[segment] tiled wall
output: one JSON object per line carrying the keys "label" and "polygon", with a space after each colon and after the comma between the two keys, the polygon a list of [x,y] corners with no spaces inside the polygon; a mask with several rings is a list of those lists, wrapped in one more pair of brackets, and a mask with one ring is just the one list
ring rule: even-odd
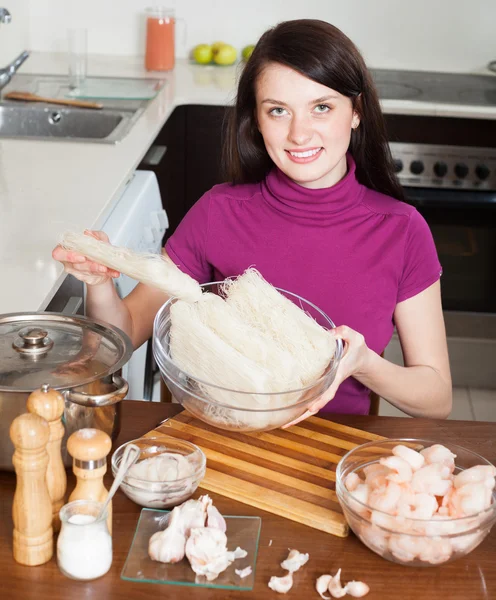
{"label": "tiled wall", "polygon": [[[495,27],[496,19],[496,2],[492,0],[415,0],[354,0],[347,2],[340,0],[207,0],[164,0],[163,4],[175,7],[177,16],[186,19],[187,35],[184,45],[181,27],[178,32],[177,54],[185,57],[190,48],[199,42],[211,42],[219,39],[231,43],[239,48],[255,41],[266,28],[282,20],[297,18],[319,18],[334,23],[350,36],[363,52],[369,64],[376,67],[468,71],[482,69],[489,60],[496,59]],[[19,26],[23,23],[22,38],[28,36],[30,49],[40,51],[65,51],[67,27],[78,25],[90,28],[90,52],[128,55],[143,54],[142,8],[154,3],[147,0],[42,0],[4,0]],[[25,40],[14,41],[15,37],[10,30],[11,44],[20,48]],[[26,23],[23,17],[27,6],[29,15]],[[7,35],[4,27],[0,35]],[[0,45],[1,57],[5,53]]]}

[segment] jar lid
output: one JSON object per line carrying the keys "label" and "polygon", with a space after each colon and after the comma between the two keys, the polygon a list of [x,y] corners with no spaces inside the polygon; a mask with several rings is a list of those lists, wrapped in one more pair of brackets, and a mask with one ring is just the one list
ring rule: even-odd
{"label": "jar lid", "polygon": [[109,324],[86,317],[47,312],[15,313],[0,315],[0,392],[31,392],[46,383],[54,389],[62,389],[85,385],[117,371],[129,360],[133,351],[131,340],[123,331]]}

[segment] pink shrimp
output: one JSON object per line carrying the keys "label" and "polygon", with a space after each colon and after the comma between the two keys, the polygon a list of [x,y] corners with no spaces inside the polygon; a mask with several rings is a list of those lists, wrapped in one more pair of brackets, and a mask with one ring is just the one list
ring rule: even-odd
{"label": "pink shrimp", "polygon": [[356,472],[350,472],[346,477],[344,481],[345,486],[347,490],[351,492],[355,490],[358,485],[363,482]]}
{"label": "pink shrimp", "polygon": [[424,458],[427,464],[442,464],[450,468],[450,472],[454,472],[455,464],[454,460],[457,456],[448,449],[440,444],[435,444],[419,452]]}
{"label": "pink shrimp", "polygon": [[432,538],[424,538],[425,546],[419,556],[420,560],[434,564],[440,564],[450,560],[452,553],[452,545],[450,539],[439,537]]}
{"label": "pink shrimp", "polygon": [[453,484],[450,478],[451,472],[449,467],[437,462],[423,467],[414,473],[411,482],[411,489],[417,493],[427,493],[436,496],[444,496],[451,488]]}
{"label": "pink shrimp", "polygon": [[389,468],[382,465],[378,463],[373,464],[368,466],[363,469],[365,476],[365,483],[372,489],[374,489],[388,484],[387,477],[391,472]]}
{"label": "pink shrimp", "polygon": [[397,483],[405,483],[412,480],[412,468],[406,460],[397,456],[388,456],[390,457],[380,459],[380,464],[387,467],[393,471],[385,477],[391,481]]}
{"label": "pink shrimp", "polygon": [[417,558],[422,553],[426,552],[426,541],[424,537],[401,534],[401,535],[393,534],[389,540],[389,549],[392,555],[397,559],[403,562],[411,562]]}
{"label": "pink shrimp", "polygon": [[455,490],[451,496],[449,504],[450,516],[459,517],[474,515],[487,509],[491,505],[492,499],[492,491],[481,481],[476,483],[469,483]]}
{"label": "pink shrimp", "polygon": [[438,509],[438,503],[435,497],[429,494],[423,493],[419,493],[417,494],[413,494],[413,497],[401,503],[401,499],[398,505],[398,514],[408,518],[423,519],[430,519]]}
{"label": "pink shrimp", "polygon": [[396,482],[389,482],[387,486],[378,488],[372,491],[369,496],[368,501],[369,506],[373,509],[392,514],[394,514],[396,507],[401,495],[402,489]]}
{"label": "pink shrimp", "polygon": [[496,468],[492,465],[479,465],[460,471],[454,478],[454,487],[459,488],[470,483],[475,483],[484,482],[489,489],[493,489],[495,482]]}
{"label": "pink shrimp", "polygon": [[423,455],[416,451],[406,446],[402,445],[396,445],[392,450],[393,455],[403,459],[410,465],[413,471],[420,469],[425,463],[425,459]]}
{"label": "pink shrimp", "polygon": [[382,555],[387,551],[390,534],[384,531],[378,527],[372,524],[363,524],[360,528],[357,534],[364,544],[380,555]]}

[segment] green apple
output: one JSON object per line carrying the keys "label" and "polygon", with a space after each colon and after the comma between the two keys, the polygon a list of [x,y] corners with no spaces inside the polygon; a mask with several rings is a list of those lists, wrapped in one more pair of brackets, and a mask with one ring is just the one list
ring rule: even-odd
{"label": "green apple", "polygon": [[247,61],[250,57],[255,47],[255,45],[251,44],[253,45],[248,45],[243,48],[242,53],[242,57],[244,61]]}
{"label": "green apple", "polygon": [[219,51],[221,47],[225,45],[225,43],[221,41],[216,41],[211,45],[213,54],[215,55]]}
{"label": "green apple", "polygon": [[232,65],[236,61],[237,53],[236,49],[232,46],[227,44],[222,45],[214,55],[214,62],[219,65]]}
{"label": "green apple", "polygon": [[213,57],[213,52],[211,46],[207,44],[198,44],[193,50],[193,57],[196,62],[200,64],[207,64],[211,62]]}

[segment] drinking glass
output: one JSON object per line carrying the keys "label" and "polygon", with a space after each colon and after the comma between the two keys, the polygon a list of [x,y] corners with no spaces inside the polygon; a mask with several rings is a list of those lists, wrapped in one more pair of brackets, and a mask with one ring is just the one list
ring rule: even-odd
{"label": "drinking glass", "polygon": [[87,28],[68,29],[68,52],[69,74],[69,88],[76,89],[81,87],[85,80],[87,72]]}

